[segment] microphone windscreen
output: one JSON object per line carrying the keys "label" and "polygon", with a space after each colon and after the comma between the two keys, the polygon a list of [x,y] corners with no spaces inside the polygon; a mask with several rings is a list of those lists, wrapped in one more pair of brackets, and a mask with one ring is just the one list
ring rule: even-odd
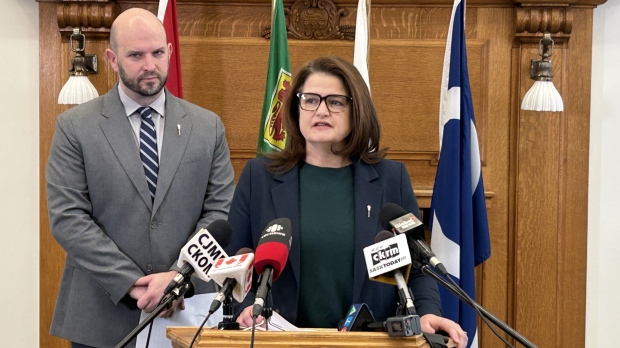
{"label": "microphone windscreen", "polygon": [[292,239],[292,229],[290,220],[287,218],[278,218],[269,223],[263,232],[258,243],[255,254],[255,262],[254,266],[257,273],[262,273],[266,266],[270,266],[273,270],[273,282],[277,279],[285,266],[288,258],[288,254]]}
{"label": "microphone windscreen", "polygon": [[382,241],[386,240],[395,236],[394,233],[391,232],[386,230],[382,230],[375,236],[374,243],[378,243]]}
{"label": "microphone windscreen", "polygon": [[232,227],[228,221],[221,219],[219,219],[214,221],[208,225],[207,230],[219,245],[223,248],[227,247],[230,243],[232,239],[233,233]]}
{"label": "microphone windscreen", "polygon": [[380,209],[379,216],[379,221],[382,227],[387,230],[391,230],[392,226],[390,225],[390,221],[394,220],[408,213],[400,206],[394,203],[387,203]]}

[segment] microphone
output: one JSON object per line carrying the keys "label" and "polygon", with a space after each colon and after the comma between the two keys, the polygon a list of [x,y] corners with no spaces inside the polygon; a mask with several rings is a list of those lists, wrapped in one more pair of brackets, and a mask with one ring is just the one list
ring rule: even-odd
{"label": "microphone", "polygon": [[212,302],[209,313],[213,313],[219,308],[226,298],[232,294],[233,298],[241,303],[249,291],[252,285],[252,278],[254,259],[254,254],[252,249],[248,248],[241,248],[234,256],[218,259],[209,274],[213,281],[222,287]]}
{"label": "microphone", "polygon": [[258,283],[259,283],[253,307],[253,317],[257,317],[261,312],[265,303],[268,294],[271,288],[272,282],[278,278],[286,264],[287,259],[292,240],[292,227],[289,218],[279,218],[270,222],[262,233],[257,246],[255,256],[255,269],[259,276]]}
{"label": "microphone", "polygon": [[208,282],[211,278],[207,275],[217,259],[227,256],[223,248],[229,244],[232,238],[232,227],[226,220],[218,219],[209,224],[207,228],[203,228],[196,233],[182,248],[178,259],[177,266],[181,268],[179,272],[168,285],[164,291],[164,296],[168,294],[175,288],[179,286],[189,279],[192,274],[197,273],[194,275],[200,279]]}
{"label": "microphone", "polygon": [[424,240],[424,230],[423,223],[411,213],[407,213],[403,208],[396,204],[392,203],[388,203],[381,208],[379,215],[379,220],[383,228],[390,229],[399,234],[407,234],[409,247],[413,250],[414,254],[418,255],[422,261],[427,262],[445,277],[448,273],[445,267],[436,257],[428,245]]}
{"label": "microphone", "polygon": [[393,203],[388,203],[381,207],[379,214],[379,221],[382,227],[387,230],[393,230],[394,232],[399,234],[404,233],[413,239],[424,239],[424,229],[423,224],[416,216],[411,213],[407,213],[401,206]]}
{"label": "microphone", "polygon": [[426,242],[422,240],[418,239],[414,239],[414,252],[421,257],[421,259],[426,261],[432,265],[438,272],[444,276],[447,276],[448,272],[444,265],[438,260]]}
{"label": "microphone", "polygon": [[[401,296],[402,301],[409,314],[414,315],[416,314],[412,296],[407,284],[408,277],[410,272],[412,259],[409,250],[408,244],[405,235],[395,235],[389,231],[383,230],[378,233],[375,238],[375,244],[363,249],[369,274],[369,279],[375,281],[396,285]],[[403,276],[403,268],[406,276]]]}

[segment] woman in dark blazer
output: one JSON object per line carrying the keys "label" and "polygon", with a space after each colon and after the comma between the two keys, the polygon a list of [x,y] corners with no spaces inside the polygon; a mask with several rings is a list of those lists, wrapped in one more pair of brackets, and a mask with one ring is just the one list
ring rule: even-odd
{"label": "woman in dark blazer", "polygon": [[[239,179],[229,214],[235,237],[226,250],[231,255],[244,246],[255,249],[265,226],[275,218],[290,218],[292,225],[292,241],[287,264],[272,288],[273,306],[285,319],[300,327],[335,327],[353,303],[367,303],[378,322],[396,314],[397,293],[396,286],[369,281],[362,249],[372,244],[377,233],[382,230],[378,218],[380,208],[387,203],[394,203],[419,216],[419,210],[407,171],[402,163],[384,159],[387,149],[380,148],[380,125],[369,91],[362,77],[354,66],[341,58],[323,57],[307,62],[300,70],[288,90],[283,109],[283,118],[288,142],[285,151],[248,161]],[[409,282],[423,330],[432,333],[440,329],[449,333],[455,342],[466,343],[466,335],[456,323],[441,317],[440,299],[435,281],[416,271],[412,271]],[[241,305],[242,311],[237,321],[247,326],[252,324],[251,311],[254,295],[252,290]]]}

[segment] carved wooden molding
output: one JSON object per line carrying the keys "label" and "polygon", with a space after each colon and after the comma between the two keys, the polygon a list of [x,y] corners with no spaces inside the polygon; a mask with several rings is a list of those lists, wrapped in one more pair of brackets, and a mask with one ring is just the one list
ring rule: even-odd
{"label": "carved wooden molding", "polygon": [[317,39],[321,40],[336,39],[343,39],[344,35],[340,30],[339,22],[341,17],[348,15],[348,10],[339,8],[330,0],[298,0],[293,3],[288,12],[289,16],[289,29],[292,37],[300,39]]}
{"label": "carved wooden molding", "polygon": [[559,35],[565,37],[569,37],[572,31],[573,23],[572,7],[566,5],[550,6],[537,6],[534,4],[523,4],[523,7],[516,7],[516,13],[515,26],[517,36],[541,36],[540,34],[546,32],[550,32],[552,36],[556,37]]}
{"label": "carved wooden molding", "polygon": [[[349,40],[353,41],[355,37],[355,26],[349,25],[340,25],[340,19],[349,13],[348,9],[340,8],[330,0],[297,0],[288,8],[284,10],[287,17],[287,35],[292,38],[307,40],[313,39],[318,40],[327,40],[334,39]],[[271,28],[267,27],[261,36],[266,38],[270,38],[271,32]]]}
{"label": "carved wooden molding", "polygon": [[57,4],[57,21],[61,34],[70,36],[74,27],[80,27],[82,31],[90,37],[96,36],[107,37],[113,22],[120,12],[119,6],[114,2],[109,0],[94,2],[87,2],[76,0],[66,0],[61,3]]}

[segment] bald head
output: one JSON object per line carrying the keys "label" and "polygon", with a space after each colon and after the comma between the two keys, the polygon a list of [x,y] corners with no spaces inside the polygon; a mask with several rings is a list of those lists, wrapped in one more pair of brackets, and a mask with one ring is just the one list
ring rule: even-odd
{"label": "bald head", "polygon": [[163,25],[155,15],[149,11],[141,8],[131,8],[121,13],[115,20],[112,25],[110,33],[110,42],[112,50],[117,52],[120,46],[127,44],[128,40],[133,40],[143,38],[147,36],[151,38],[161,39],[164,44],[166,43],[166,34]]}
{"label": "bald head", "polygon": [[160,95],[168,77],[169,60],[172,50],[171,44],[167,43],[165,30],[161,22],[149,11],[138,8],[133,8],[125,11],[118,16],[112,25],[110,39],[111,49],[106,50],[106,55],[114,71],[118,72],[120,86],[129,97],[142,105],[148,105]]}

